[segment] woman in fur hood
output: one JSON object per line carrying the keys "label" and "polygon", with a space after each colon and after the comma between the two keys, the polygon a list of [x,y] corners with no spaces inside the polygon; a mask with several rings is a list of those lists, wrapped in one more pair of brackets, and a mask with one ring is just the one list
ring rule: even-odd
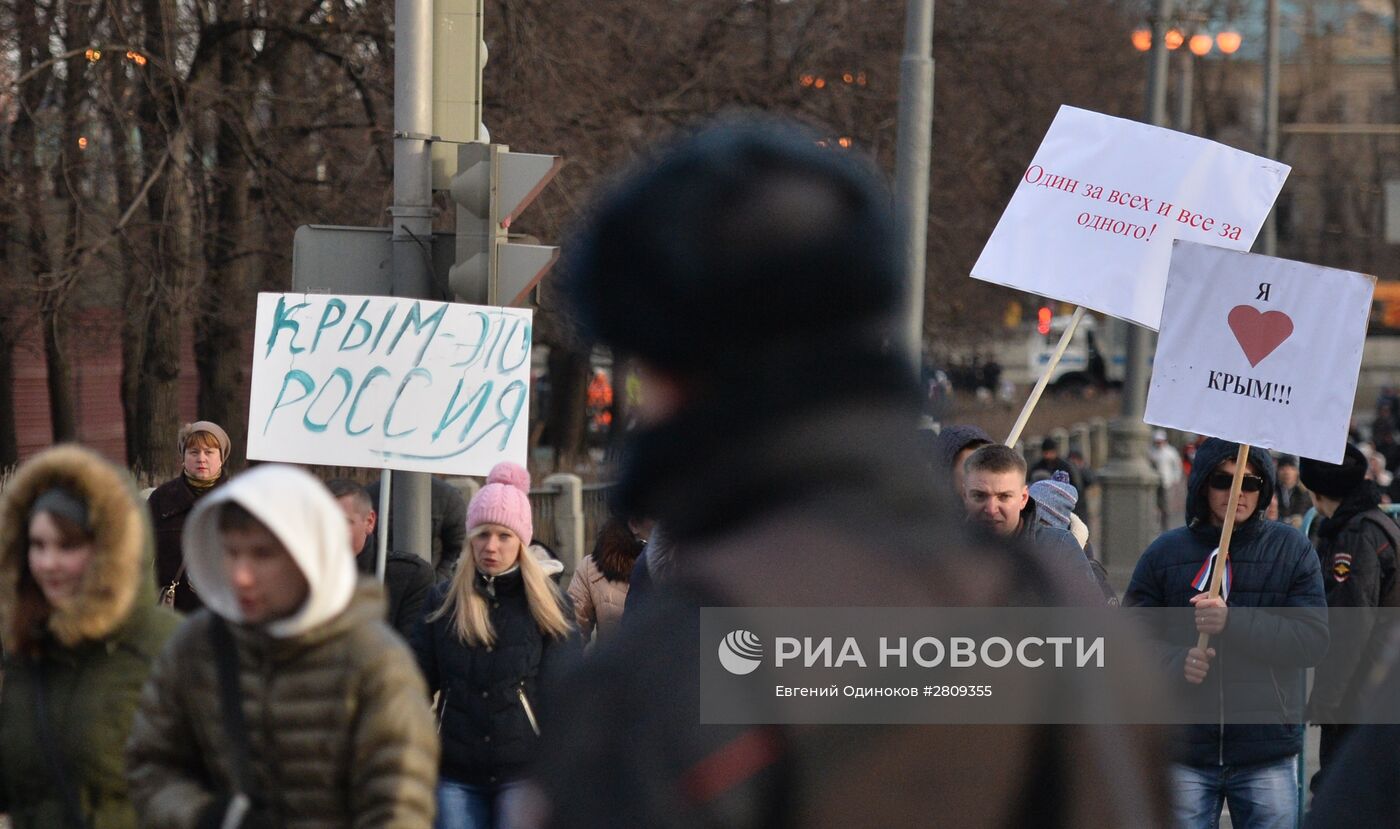
{"label": "woman in fur hood", "polygon": [[122,750],[149,666],[178,623],[176,614],[157,606],[152,577],[153,549],[149,522],[128,475],[87,449],[60,445],[24,464],[6,489],[0,509],[0,629],[5,651],[4,682],[0,697],[0,813],[8,813],[13,829],[36,827],[136,827],[137,820],[128,799]]}

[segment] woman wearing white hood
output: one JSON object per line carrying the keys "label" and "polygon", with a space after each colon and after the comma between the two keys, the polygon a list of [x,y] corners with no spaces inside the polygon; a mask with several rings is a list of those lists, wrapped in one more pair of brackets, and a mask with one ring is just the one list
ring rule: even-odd
{"label": "woman wearing white hood", "polygon": [[302,469],[267,464],[244,473],[203,499],[191,514],[184,536],[184,558],[206,606],[182,627],[159,658],[148,681],[127,748],[128,778],[141,825],[169,826],[429,827],[433,816],[438,744],[424,684],[405,645],[385,623],[382,590],[374,580],[358,580],[341,509],[322,484]]}

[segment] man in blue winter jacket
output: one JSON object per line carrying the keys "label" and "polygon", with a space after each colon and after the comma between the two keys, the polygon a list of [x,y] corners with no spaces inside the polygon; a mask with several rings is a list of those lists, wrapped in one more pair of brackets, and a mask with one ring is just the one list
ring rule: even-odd
{"label": "man in blue winter jacket", "polygon": [[[1263,518],[1275,487],[1275,469],[1267,451],[1251,447],[1237,507],[1221,597],[1211,599],[1206,595],[1227,510],[1239,444],[1211,438],[1199,448],[1188,484],[1186,526],[1161,534],[1141,556],[1123,600],[1125,606],[1154,608],[1195,607],[1195,628],[1154,614],[1152,630],[1162,664],[1191,710],[1219,712],[1214,722],[1183,727],[1175,742],[1173,782],[1177,820],[1181,827],[1215,827],[1224,802],[1228,802],[1234,827],[1294,827],[1299,808],[1296,783],[1296,758],[1303,746],[1303,728],[1299,722],[1304,670],[1322,660],[1328,643],[1323,585],[1318,559],[1306,538],[1295,528]],[[1211,635],[1211,646],[1202,651],[1194,646],[1200,633]],[[1283,613],[1255,612],[1252,608],[1297,608]]]}

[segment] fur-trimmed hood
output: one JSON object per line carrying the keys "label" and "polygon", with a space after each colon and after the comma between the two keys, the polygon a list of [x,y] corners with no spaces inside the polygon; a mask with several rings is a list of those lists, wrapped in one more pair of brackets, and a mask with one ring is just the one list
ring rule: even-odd
{"label": "fur-trimmed hood", "polygon": [[[85,501],[95,536],[93,557],[74,601],[66,607],[53,609],[46,625],[58,644],[67,647],[110,637],[127,621],[138,602],[155,604],[152,537],[148,518],[129,475],[91,450],[75,445],[61,445],[45,451],[22,465],[7,487],[0,505],[0,630],[9,644],[22,638],[14,627],[22,574],[27,567],[29,511],[37,497],[54,486],[62,486]],[[30,582],[24,589],[39,589]]]}

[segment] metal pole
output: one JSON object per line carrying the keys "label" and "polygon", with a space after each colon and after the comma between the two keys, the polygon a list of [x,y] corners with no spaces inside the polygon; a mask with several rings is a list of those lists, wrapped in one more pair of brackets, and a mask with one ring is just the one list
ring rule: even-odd
{"label": "metal pole", "polygon": [[1181,87],[1174,129],[1181,132],[1192,133],[1192,120],[1194,60],[1194,55],[1186,49],[1182,49]]}
{"label": "metal pole", "polygon": [[393,475],[392,471],[386,469],[381,474],[381,484],[379,493],[377,534],[376,576],[380,582],[384,582],[387,564],[387,556],[389,540],[389,525],[388,521],[390,510]]}
{"label": "metal pole", "polygon": [[[1095,546],[1102,551],[1105,561],[1122,556],[1125,562],[1134,561],[1155,536],[1158,529],[1156,495],[1159,479],[1148,462],[1149,431],[1143,420],[1153,344],[1150,330],[1127,322],[1128,329],[1121,415],[1110,423],[1110,457],[1101,474],[1104,483],[1102,515],[1099,537],[1104,543]],[[1146,121],[1157,126],[1166,126],[1168,122],[1166,95],[1168,82],[1169,53],[1165,45],[1165,36],[1174,11],[1172,0],[1157,0],[1156,11],[1151,21],[1152,39],[1146,98]]]}
{"label": "metal pole", "polygon": [[[403,297],[425,298],[433,296],[430,249],[433,219],[430,159],[430,135],[432,128],[432,72],[433,0],[395,0],[394,167],[392,222],[393,295]],[[431,481],[426,473],[401,473],[393,476],[392,508],[396,551],[416,553],[431,561],[430,520]]]}
{"label": "metal pole", "polygon": [[908,0],[906,21],[904,54],[901,59],[900,99],[898,113],[895,186],[896,209],[905,238],[904,263],[909,288],[906,326],[906,346],[916,369],[922,365],[926,254],[933,99],[934,64],[931,52],[935,0]]}
{"label": "metal pole", "polygon": [[[1263,157],[1276,159],[1279,151],[1279,85],[1280,63],[1280,16],[1278,0],[1268,0],[1267,13],[1264,72],[1263,121]],[[1272,207],[1267,215],[1260,237],[1262,254],[1270,256],[1277,255],[1277,235],[1275,211]]]}

